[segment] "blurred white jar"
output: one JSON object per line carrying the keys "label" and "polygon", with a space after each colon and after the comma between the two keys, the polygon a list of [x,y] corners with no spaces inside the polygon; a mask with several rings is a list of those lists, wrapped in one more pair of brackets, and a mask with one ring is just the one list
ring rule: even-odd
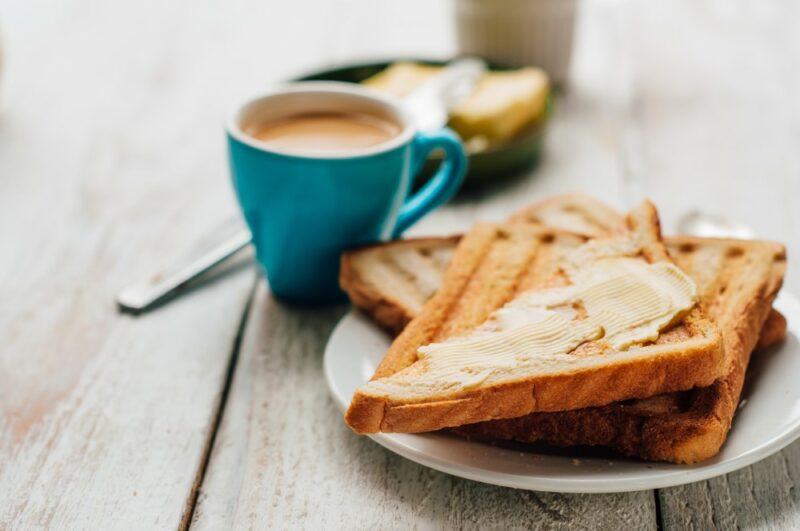
{"label": "blurred white jar", "polygon": [[457,37],[461,54],[481,56],[491,61],[510,66],[537,66],[543,68],[557,85],[564,85],[567,79],[571,57],[576,13],[576,0],[456,0]]}

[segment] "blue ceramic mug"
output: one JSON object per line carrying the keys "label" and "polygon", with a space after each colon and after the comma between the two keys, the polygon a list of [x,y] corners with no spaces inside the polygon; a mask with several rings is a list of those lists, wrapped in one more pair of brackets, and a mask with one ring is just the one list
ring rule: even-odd
{"label": "blue ceramic mug", "polygon": [[[235,190],[245,219],[250,228],[258,259],[268,279],[272,292],[284,300],[305,303],[329,302],[344,298],[338,284],[339,261],[342,251],[361,245],[396,237],[425,215],[450,199],[460,187],[468,163],[461,141],[448,128],[432,132],[417,132],[411,119],[398,103],[355,84],[327,82],[303,82],[289,85],[246,103],[233,114],[227,125],[230,164]],[[334,154],[279,150],[244,133],[257,124],[303,114],[317,112],[354,112],[375,114],[398,125],[401,133],[376,146]],[[445,151],[444,161],[435,176],[417,192],[411,196],[414,175],[431,152],[438,149]]]}

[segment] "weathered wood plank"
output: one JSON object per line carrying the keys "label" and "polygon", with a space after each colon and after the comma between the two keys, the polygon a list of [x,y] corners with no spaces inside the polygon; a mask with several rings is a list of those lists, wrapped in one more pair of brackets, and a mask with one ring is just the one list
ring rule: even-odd
{"label": "weathered wood plank", "polygon": [[800,479],[800,445],[794,444],[783,451],[757,464],[719,478],[686,486],[663,490],[659,493],[663,519],[663,527],[668,530],[699,529],[745,529],[762,528],[791,530],[797,529],[800,518],[800,493],[795,486]]}
{"label": "weathered wood plank", "polygon": [[[800,10],[796,3],[702,2],[684,1],[665,3],[632,3],[624,15],[626,22],[621,38],[629,43],[633,102],[628,125],[629,155],[642,191],[658,203],[668,230],[689,209],[696,208],[751,226],[759,235],[786,243],[792,258],[800,253],[800,219],[797,215],[800,198],[800,153],[797,149],[797,132],[800,127],[800,107],[795,96],[800,85],[800,22]],[[664,529],[726,529],[759,528],[796,529],[800,526],[800,502],[797,491],[800,442],[772,457],[726,477],[658,492]],[[800,285],[790,269],[786,289],[796,293]]]}
{"label": "weathered wood plank", "polygon": [[206,451],[241,314],[253,284],[253,270],[240,270],[140,319],[117,314],[113,298],[118,288],[178,258],[197,235],[236,211],[224,176],[217,104],[194,107],[195,83],[191,71],[181,69],[174,24],[183,15],[152,3],[24,2],[4,6],[4,111],[0,125],[0,375],[0,529],[57,528],[61,529],[176,528],[184,515]]}
{"label": "weathered wood plank", "polygon": [[262,285],[257,293],[246,330],[232,389],[194,516],[193,529],[250,528],[366,529],[383,528],[626,528],[655,528],[654,498],[651,492],[601,496],[545,494],[490,486],[456,478],[414,464],[351,432],[343,423],[341,415],[329,397],[322,371],[322,351],[332,327],[345,308],[307,309],[288,307],[274,301]]}
{"label": "weathered wood plank", "polygon": [[[745,1],[720,3],[686,1],[650,4],[631,2],[624,12],[621,38],[627,43],[632,95],[626,134],[630,147],[626,153],[643,193],[658,203],[666,229],[672,229],[680,216],[692,208],[749,225],[759,236],[787,243],[790,257],[800,251],[798,205],[800,194],[800,158],[796,138],[800,120],[800,104],[794,96],[800,86],[800,5],[792,2],[769,2],[756,5]],[[797,280],[789,274],[788,287],[798,287]]]}
{"label": "weathered wood plank", "polygon": [[[0,335],[4,340],[0,362],[0,526],[109,527],[176,526],[185,510],[209,435],[231,348],[252,277],[243,272],[140,319],[115,315],[110,301],[116,288],[161,264],[191,238],[235,210],[226,182],[218,124],[229,104],[279,78],[320,62],[387,53],[443,54],[452,50],[447,4],[349,5],[347,20],[331,24],[342,8],[305,2],[274,5],[242,0],[220,7],[193,3],[8,2],[3,14],[8,66],[3,76],[6,111],[0,124]],[[461,230],[477,217],[498,217],[537,196],[579,188],[611,201],[647,192],[662,206],[668,226],[689,206],[677,190],[696,189],[706,205],[738,215],[764,235],[790,242],[790,254],[798,252],[798,153],[794,146],[798,118],[797,7],[788,2],[723,4],[692,2],[657,4],[586,2],[581,25],[573,91],[559,101],[545,160],[534,176],[486,190],[423,222],[416,233]],[[262,292],[249,328],[253,338],[244,351],[195,520],[199,527],[230,523],[362,526],[535,525],[634,527],[654,525],[652,496],[646,493],[608,497],[536,495],[464,482],[418,467],[348,433],[328,399],[320,373],[321,347],[340,310],[298,310],[278,307]],[[660,493],[665,527],[695,524],[796,527],[796,445],[769,460],[727,478]],[[295,436],[284,429],[299,423],[296,404],[314,420]],[[256,405],[279,403],[291,394],[296,405],[278,412]],[[265,360],[259,349],[285,354],[276,361]],[[277,369],[295,389],[266,374]],[[316,8],[319,17],[292,16]],[[414,14],[426,9],[425,23]]]}

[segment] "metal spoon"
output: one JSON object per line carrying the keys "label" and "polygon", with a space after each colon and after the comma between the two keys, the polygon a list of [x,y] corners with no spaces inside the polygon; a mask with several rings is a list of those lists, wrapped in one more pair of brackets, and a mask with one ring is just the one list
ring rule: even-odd
{"label": "metal spoon", "polygon": [[677,224],[679,234],[692,235],[702,237],[712,237],[746,239],[755,239],[755,232],[750,228],[744,225],[732,222],[724,218],[707,214],[697,210],[692,210],[683,215],[679,220]]}
{"label": "metal spoon", "polygon": [[117,302],[120,310],[134,313],[140,313],[156,305],[175,293],[191,281],[212,268],[228,259],[249,245],[251,241],[251,234],[247,229],[243,229],[195,258],[188,263],[174,270],[161,274],[154,275],[149,279],[127,287],[120,291],[117,296]]}

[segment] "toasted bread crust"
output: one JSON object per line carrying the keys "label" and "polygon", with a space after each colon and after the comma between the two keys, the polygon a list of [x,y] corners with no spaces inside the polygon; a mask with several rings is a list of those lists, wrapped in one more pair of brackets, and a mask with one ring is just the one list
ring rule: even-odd
{"label": "toasted bread crust", "polygon": [[769,348],[772,346],[781,342],[785,339],[787,332],[787,322],[785,317],[779,312],[773,308],[771,309],[765,322],[761,329],[757,344],[755,349],[756,351]]}
{"label": "toasted bread crust", "polygon": [[[696,306],[677,327],[683,329],[680,350],[674,350],[667,342],[648,347],[651,356],[634,356],[588,370],[573,371],[555,376],[528,378],[523,380],[455,394],[447,399],[427,401],[423,403],[395,402],[390,397],[369,395],[357,390],[345,417],[348,424],[359,433],[382,431],[420,432],[455,426],[487,419],[516,417],[536,411],[556,411],[608,404],[615,401],[709,385],[723,373],[724,364],[720,333]],[[468,330],[484,321],[492,311],[500,307],[516,295],[542,241],[542,230],[526,225],[479,224],[460,243],[445,279],[444,285],[395,341],[373,377],[378,379],[414,364],[419,346]],[[647,202],[627,218],[630,229],[635,233],[642,247],[642,253],[648,261],[670,260],[661,241],[657,215],[653,206]]]}
{"label": "toasted bread crust", "polygon": [[[418,312],[415,308],[411,308],[401,299],[393,295],[392,291],[386,286],[377,286],[365,278],[363,268],[359,266],[358,260],[366,254],[377,251],[391,253],[395,247],[406,247],[406,241],[396,241],[362,247],[356,250],[342,255],[340,265],[340,285],[347,294],[354,305],[366,313],[381,326],[394,335],[398,335]],[[453,236],[441,238],[419,238],[414,240],[414,249],[424,249],[429,246],[436,247],[455,247],[461,236]]]}
{"label": "toasted bread crust", "polygon": [[346,416],[347,423],[358,433],[391,432],[416,433],[469,424],[476,418],[505,418],[519,416],[520,411],[548,412],[582,408],[589,404],[606,404],[624,399],[649,397],[659,393],[682,390],[693,385],[708,386],[716,380],[722,359],[711,343],[704,341],[692,348],[651,359],[637,359],[580,373],[539,378],[536,382],[525,381],[496,387],[488,391],[474,392],[456,399],[414,404],[394,404],[382,398],[356,393]]}

